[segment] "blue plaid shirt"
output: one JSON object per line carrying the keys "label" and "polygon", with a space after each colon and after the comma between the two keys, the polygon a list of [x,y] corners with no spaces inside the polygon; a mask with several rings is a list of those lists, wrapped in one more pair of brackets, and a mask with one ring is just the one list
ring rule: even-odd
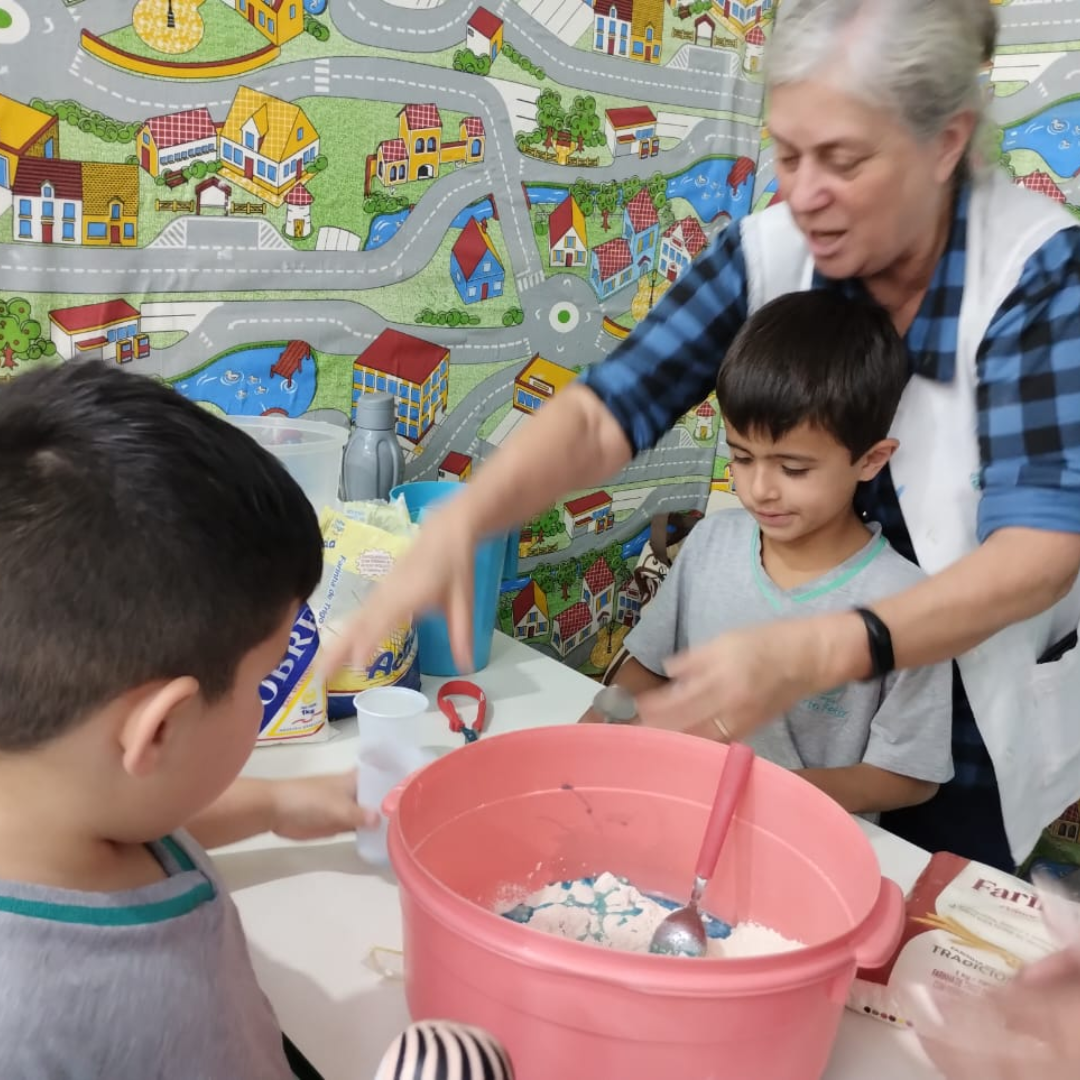
{"label": "blue plaid shirt", "polygon": [[[978,429],[982,470],[978,528],[980,540],[1006,525],[1080,533],[1080,228],[1058,232],[1028,260],[1017,286],[993,318],[979,352]],[[638,452],[651,446],[687,411],[702,400],[714,386],[720,360],[748,314],[746,268],[738,225],[725,230],[658,303],[652,316],[604,362],[587,370],[581,378],[608,406]],[[949,242],[906,338],[913,373],[947,383],[955,374],[959,316],[965,273],[970,187],[959,192]],[[953,747],[957,787],[996,789],[995,773],[954,664],[954,714]],[[863,516],[879,521],[888,540],[904,557],[917,562],[888,468],[857,494],[856,505]],[[814,287],[834,288],[852,296],[866,294],[859,280],[831,281],[815,273]]]}

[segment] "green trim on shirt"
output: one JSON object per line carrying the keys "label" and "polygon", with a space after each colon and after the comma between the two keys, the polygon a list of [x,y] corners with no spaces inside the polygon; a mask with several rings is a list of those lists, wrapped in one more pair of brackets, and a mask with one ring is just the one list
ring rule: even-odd
{"label": "green trim on shirt", "polygon": [[761,561],[761,544],[760,527],[755,524],[751,534],[751,567],[755,583],[767,603],[778,613],[782,611],[782,606],[774,593],[778,591],[783,592],[785,598],[794,603],[810,601],[826,594],[844,585],[864,570],[887,547],[887,542],[883,534],[879,534],[874,542],[870,543],[865,555],[839,575],[806,592],[795,595],[780,589],[769,578],[767,585]]}
{"label": "green trim on shirt", "polygon": [[[0,913],[4,913],[62,923],[115,927],[127,927],[153,924],[184,916],[216,897],[215,886],[198,868],[190,856],[173,837],[163,837],[159,842],[176,862],[180,874],[191,873],[198,875],[200,880],[185,892],[159,901],[131,905],[99,906],[90,904],[64,903],[0,895]],[[171,874],[170,878],[177,878],[179,874]]]}
{"label": "green trim on shirt", "polygon": [[160,902],[122,907],[99,907],[25,900],[13,897],[0,897],[0,912],[58,922],[103,926],[126,926],[143,925],[161,922],[188,914],[202,904],[213,900],[215,892],[211,882],[204,880],[186,893]]}
{"label": "green trim on shirt", "polygon": [[182,872],[196,871],[197,867],[188,854],[172,836],[166,836],[159,841],[167,850],[176,861]]}

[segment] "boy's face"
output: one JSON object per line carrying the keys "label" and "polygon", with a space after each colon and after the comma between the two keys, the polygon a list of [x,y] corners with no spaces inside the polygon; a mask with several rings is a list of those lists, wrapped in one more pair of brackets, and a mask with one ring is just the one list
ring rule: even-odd
{"label": "boy's face", "polygon": [[895,444],[885,439],[853,463],[847,448],[828,432],[805,423],[775,441],[766,432],[739,432],[728,423],[726,430],[727,441],[732,453],[731,464],[736,493],[742,504],[756,519],[763,535],[776,541],[790,543],[803,539],[851,514],[854,494],[858,483],[876,475],[887,461]]}

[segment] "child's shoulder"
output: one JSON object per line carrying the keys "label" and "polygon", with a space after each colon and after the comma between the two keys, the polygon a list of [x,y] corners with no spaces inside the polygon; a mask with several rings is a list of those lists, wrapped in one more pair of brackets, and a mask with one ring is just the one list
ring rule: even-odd
{"label": "child's shoulder", "polygon": [[716,542],[726,542],[740,538],[748,539],[755,532],[755,523],[753,517],[743,507],[731,507],[718,510],[709,514],[696,524],[689,536],[698,544]]}
{"label": "child's shoulder", "polygon": [[869,567],[876,576],[895,585],[896,591],[916,584],[928,576],[923,569],[900,554],[886,539],[880,554]]}

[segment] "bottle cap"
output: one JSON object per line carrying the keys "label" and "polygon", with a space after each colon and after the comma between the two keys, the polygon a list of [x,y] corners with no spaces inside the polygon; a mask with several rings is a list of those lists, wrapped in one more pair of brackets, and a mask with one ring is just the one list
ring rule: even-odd
{"label": "bottle cap", "polygon": [[392,430],[395,426],[396,414],[396,403],[393,395],[383,392],[361,394],[355,405],[355,419],[357,427],[372,429]]}

